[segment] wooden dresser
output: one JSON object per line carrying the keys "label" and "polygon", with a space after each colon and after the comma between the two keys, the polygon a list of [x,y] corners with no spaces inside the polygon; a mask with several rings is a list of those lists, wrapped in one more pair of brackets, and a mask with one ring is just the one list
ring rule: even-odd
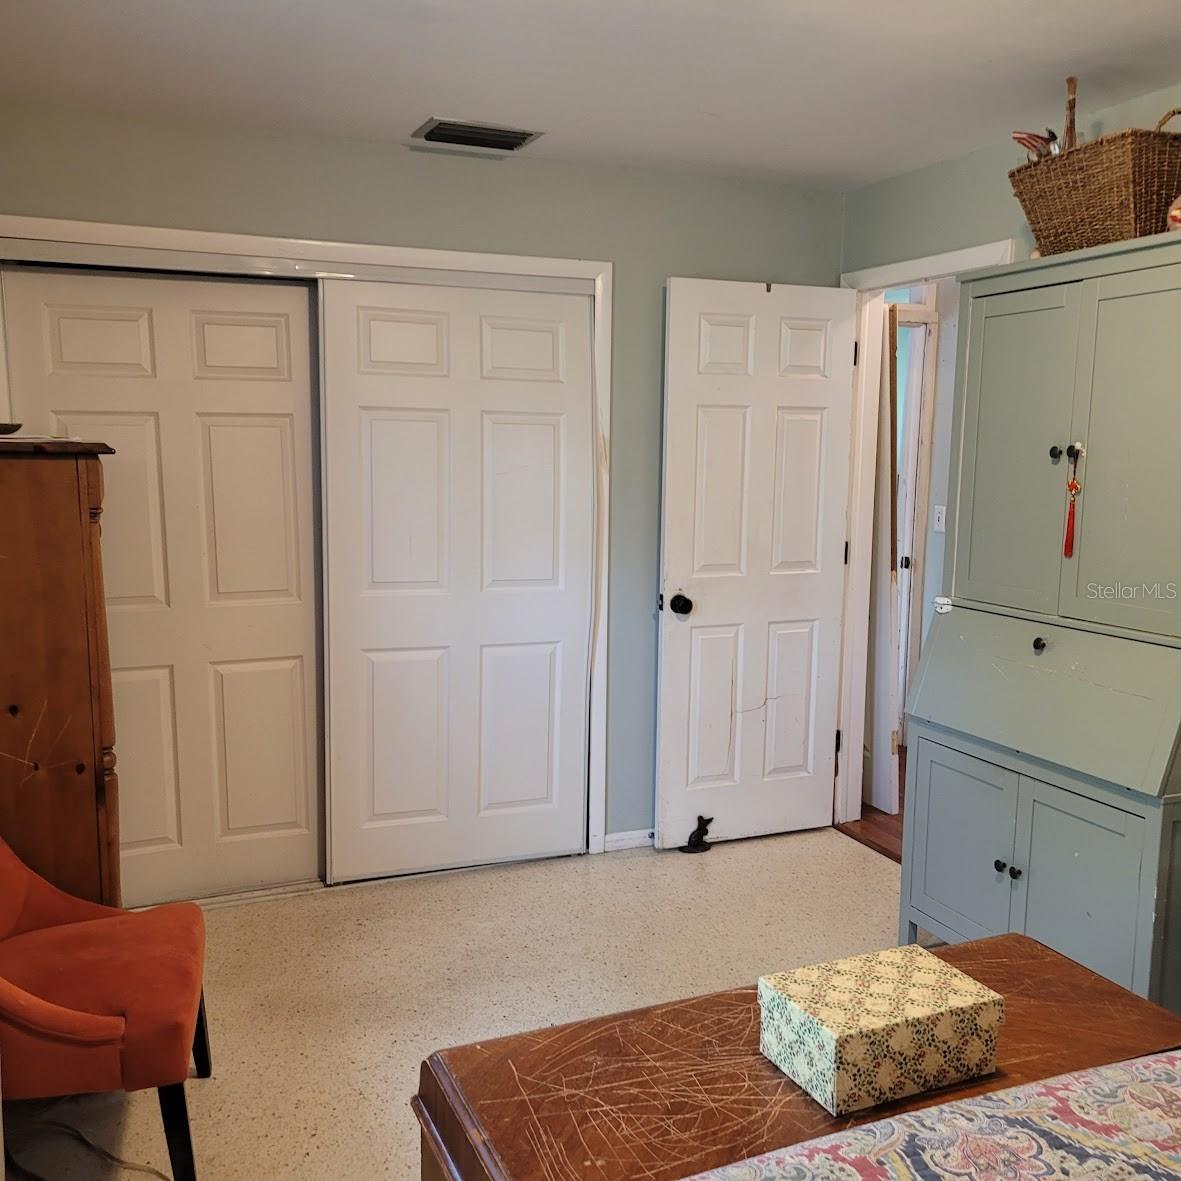
{"label": "wooden dresser", "polygon": [[100,455],[114,453],[107,445],[72,440],[0,439],[0,835],[31,868],[73,895],[118,906],[120,900],[117,778],[115,772],[113,704],[104,601],[99,527],[103,490]]}

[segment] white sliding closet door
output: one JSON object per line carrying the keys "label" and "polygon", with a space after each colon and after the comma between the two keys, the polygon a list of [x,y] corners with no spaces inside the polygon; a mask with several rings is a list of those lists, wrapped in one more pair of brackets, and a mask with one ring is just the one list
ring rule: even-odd
{"label": "white sliding closet door", "polygon": [[317,682],[308,289],[301,285],[136,277],[98,272],[13,270],[2,275],[14,414],[33,433],[61,433],[108,442],[117,453],[103,458],[105,485],[102,537],[116,725],[124,899],[130,905],[315,879],[319,870],[320,795],[318,788]]}
{"label": "white sliding closet door", "polygon": [[588,708],[594,532],[590,299],[584,296],[330,280],[324,284],[331,854],[330,875],[334,881],[577,851],[585,848]]}

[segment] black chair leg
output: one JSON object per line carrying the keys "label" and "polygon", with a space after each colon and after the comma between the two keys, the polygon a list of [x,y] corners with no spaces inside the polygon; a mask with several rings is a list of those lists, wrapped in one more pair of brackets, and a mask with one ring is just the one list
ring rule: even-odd
{"label": "black chair leg", "polygon": [[211,1078],[212,1070],[211,1053],[204,998],[202,993],[198,1012],[194,1038],[193,1055],[197,1077],[203,1079]]}
{"label": "black chair leg", "polygon": [[183,1082],[158,1088],[158,1094],[173,1176],[173,1181],[196,1181],[196,1171]]}

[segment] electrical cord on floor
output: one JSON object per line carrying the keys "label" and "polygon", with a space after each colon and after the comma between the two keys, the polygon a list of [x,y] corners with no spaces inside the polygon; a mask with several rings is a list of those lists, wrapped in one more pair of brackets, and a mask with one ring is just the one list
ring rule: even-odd
{"label": "electrical cord on floor", "polygon": [[[81,1143],[86,1149],[106,1162],[122,1169],[156,1178],[160,1181],[172,1181],[168,1175],[150,1166],[124,1160],[92,1141],[78,1129],[66,1123],[54,1120],[41,1121],[33,1130],[35,1134],[42,1131],[63,1133]],[[5,1145],[5,1162],[7,1170],[13,1173],[19,1181],[48,1181],[48,1179],[30,1170],[20,1163],[12,1154],[9,1147]]]}

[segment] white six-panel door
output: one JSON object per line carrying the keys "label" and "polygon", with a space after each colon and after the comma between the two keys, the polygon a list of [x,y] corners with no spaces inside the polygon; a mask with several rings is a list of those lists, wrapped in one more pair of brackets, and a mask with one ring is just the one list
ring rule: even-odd
{"label": "white six-panel door", "polygon": [[[713,818],[710,838],[727,839],[827,825],[832,822],[848,485],[856,292],[844,290],[672,278],[668,291],[663,518],[657,829],[662,848],[683,844],[701,814]],[[693,604],[686,614],[672,611],[676,594]]]}
{"label": "white six-panel door", "polygon": [[328,579],[330,874],[334,881],[582,850],[585,846],[589,659],[594,531],[590,300],[581,296],[329,280],[324,286],[326,521]]}
{"label": "white six-panel door", "polygon": [[105,493],[102,533],[116,722],[124,899],[129,905],[314,879],[319,870],[319,811],[308,291],[303,286],[132,277],[86,272],[9,270],[2,277],[14,415],[34,433],[61,433],[108,442],[117,454],[103,458]]}

